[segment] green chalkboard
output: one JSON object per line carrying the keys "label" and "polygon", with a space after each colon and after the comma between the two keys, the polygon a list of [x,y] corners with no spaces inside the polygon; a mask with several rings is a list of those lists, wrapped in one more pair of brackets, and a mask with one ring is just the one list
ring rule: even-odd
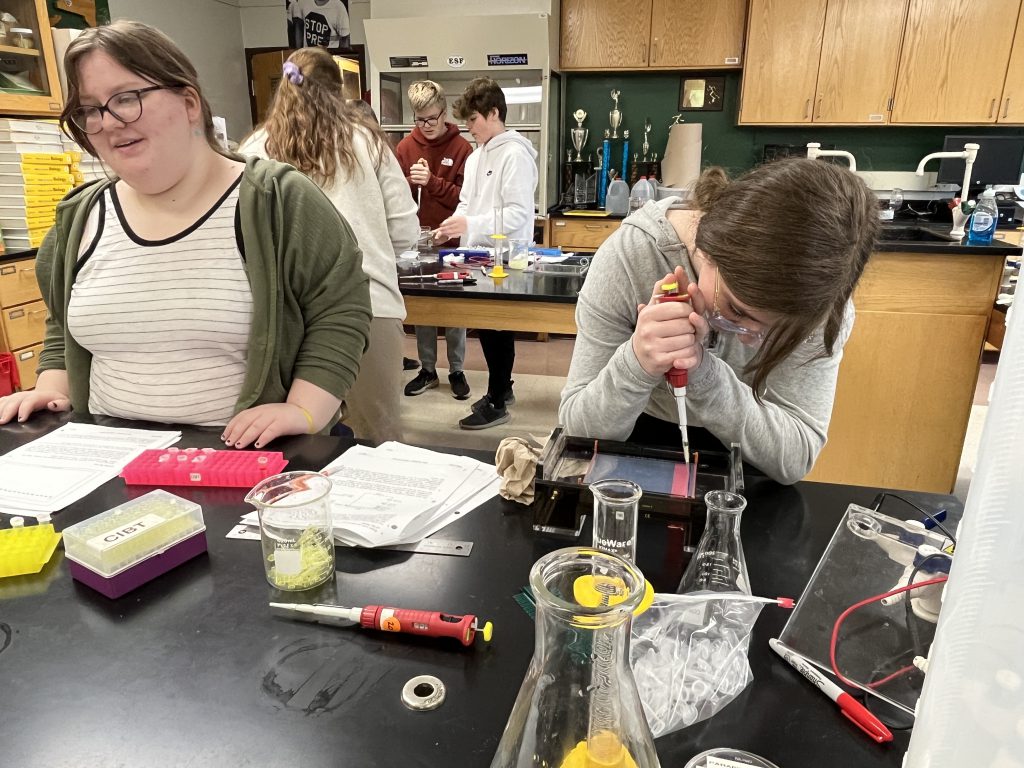
{"label": "green chalkboard", "polygon": [[[858,170],[912,171],[924,155],[941,149],[946,134],[1022,135],[1024,128],[960,127],[905,127],[883,126],[847,127],[753,127],[737,125],[741,73],[731,72],[726,75],[726,98],[724,110],[716,112],[685,112],[686,122],[700,122],[703,126],[703,165],[722,165],[733,174],[744,171],[761,162],[764,144],[804,145],[812,140],[852,152],[857,160]],[[589,115],[586,126],[590,130],[588,149],[595,157],[605,128],[609,127],[607,114],[612,108],[610,90],[620,90],[619,108],[623,115],[622,127],[631,129],[631,153],[642,143],[644,120],[649,117],[652,123],[650,138],[651,150],[663,155],[672,118],[677,113],[682,73],[653,73],[634,73],[566,74],[564,91],[566,123],[561,135],[568,136],[567,128],[576,123],[570,117],[575,108],[583,108]],[[561,147],[563,158],[568,147]]]}

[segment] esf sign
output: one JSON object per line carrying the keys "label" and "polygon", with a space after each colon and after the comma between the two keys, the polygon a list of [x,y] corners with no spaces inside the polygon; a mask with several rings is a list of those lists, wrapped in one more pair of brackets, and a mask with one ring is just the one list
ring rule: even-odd
{"label": "esf sign", "polygon": [[487,54],[487,66],[528,66],[528,55],[524,53],[516,54]]}
{"label": "esf sign", "polygon": [[447,65],[451,68],[462,68],[465,63],[465,56],[447,56]]}

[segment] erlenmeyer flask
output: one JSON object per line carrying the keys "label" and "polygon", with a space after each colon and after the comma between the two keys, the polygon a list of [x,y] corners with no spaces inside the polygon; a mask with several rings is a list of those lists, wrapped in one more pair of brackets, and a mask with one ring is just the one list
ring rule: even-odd
{"label": "erlenmeyer flask", "polygon": [[749,578],[740,536],[741,515],[747,503],[743,496],[728,491],[716,490],[704,494],[707,513],[706,526],[695,552],[682,578],[677,592],[681,594],[701,591],[724,592],[739,592],[750,595]]}
{"label": "erlenmeyer flask", "polygon": [[490,768],[660,768],[628,659],[630,628],[633,614],[644,594],[644,578],[636,567],[624,559],[589,548],[565,548],[539,559],[530,572],[530,584],[537,603],[535,652]]}

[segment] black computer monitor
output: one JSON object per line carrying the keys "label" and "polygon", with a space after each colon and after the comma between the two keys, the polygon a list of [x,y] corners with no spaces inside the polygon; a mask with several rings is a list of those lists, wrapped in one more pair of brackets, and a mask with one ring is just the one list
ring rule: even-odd
{"label": "black computer monitor", "polygon": [[[1015,185],[1019,182],[1024,162],[1024,136],[987,136],[949,135],[945,137],[943,151],[962,151],[965,143],[975,143],[979,145],[978,155],[972,170],[969,192],[973,194],[983,189],[988,185]],[[964,159],[944,159],[940,161],[937,179],[937,183],[953,183],[959,186],[963,181],[965,163]]]}

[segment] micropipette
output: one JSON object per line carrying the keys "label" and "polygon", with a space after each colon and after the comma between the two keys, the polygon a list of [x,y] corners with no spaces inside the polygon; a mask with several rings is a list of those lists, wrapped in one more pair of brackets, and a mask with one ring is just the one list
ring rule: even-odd
{"label": "micropipette", "polygon": [[459,616],[436,612],[371,605],[363,607],[348,607],[325,604],[303,604],[270,602],[270,607],[293,619],[341,627],[352,626],[433,637],[453,637],[466,646],[472,645],[477,631],[481,633],[485,642],[490,642],[494,626],[488,621],[481,626],[477,617],[473,615]]}
{"label": "micropipette", "polygon": [[[665,377],[672,389],[677,408],[679,429],[681,433],[685,462],[690,463],[690,455],[686,406],[686,388],[688,381],[688,374],[686,369],[673,367],[665,373]],[[663,283],[660,289],[662,293],[656,300],[658,304],[664,301],[689,302],[689,293],[680,293],[678,283],[674,282]]]}

